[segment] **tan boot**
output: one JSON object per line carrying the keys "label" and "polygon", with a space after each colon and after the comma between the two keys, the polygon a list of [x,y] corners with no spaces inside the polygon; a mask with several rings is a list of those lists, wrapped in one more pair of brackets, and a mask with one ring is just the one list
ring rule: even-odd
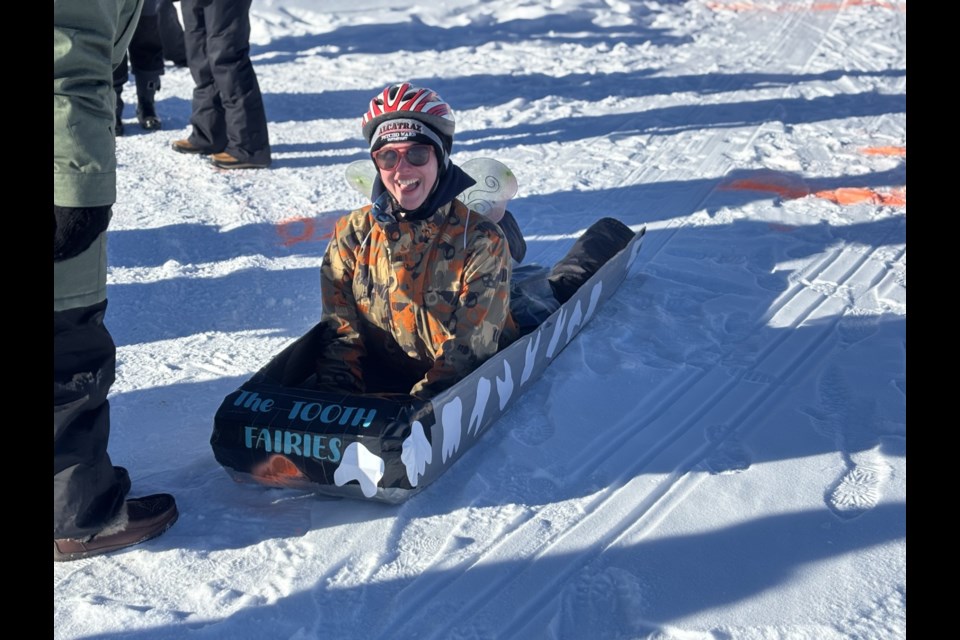
{"label": "tan boot", "polygon": [[189,154],[199,154],[206,155],[210,152],[203,150],[203,149],[192,144],[186,139],[180,139],[172,142],[172,149],[180,153]]}
{"label": "tan boot", "polygon": [[217,154],[212,155],[210,161],[215,167],[223,169],[250,169],[267,168],[270,164],[269,162],[261,163],[246,161],[241,161],[226,152],[222,152]]}

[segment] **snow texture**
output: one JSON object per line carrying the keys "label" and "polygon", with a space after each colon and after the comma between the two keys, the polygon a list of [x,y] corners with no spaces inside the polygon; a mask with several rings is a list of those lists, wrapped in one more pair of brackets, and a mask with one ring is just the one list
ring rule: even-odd
{"label": "snow texture", "polygon": [[[118,140],[118,200],[109,234],[108,323],[118,346],[118,376],[111,393],[113,461],[130,469],[134,495],[170,490],[182,510],[177,525],[156,540],[107,556],[54,565],[54,636],[59,639],[491,639],[826,640],[906,638],[906,3],[881,1],[629,0],[367,0],[253,0],[252,56],[269,118],[274,167],[261,171],[215,171],[203,158],[173,153],[168,143],[188,133],[193,82],[187,69],[167,67],[158,106],[164,130],[147,134],[135,123],[133,82],[125,89],[127,134]],[[611,215],[648,234],[625,281],[604,305],[580,310],[541,338],[546,349],[566,341],[559,329],[589,322],[537,380],[518,370],[524,394],[446,473],[404,504],[392,505],[235,483],[214,460],[209,443],[213,416],[222,399],[318,320],[320,260],[335,219],[364,202],[343,178],[348,164],[367,157],[358,126],[367,102],[383,85],[406,78],[436,90],[455,107],[458,125],[453,161],[490,156],[512,168],[520,187],[510,206],[529,244],[525,261],[551,265],[596,218]],[[403,449],[412,482],[430,448],[415,437]],[[372,482],[378,462],[357,450],[356,475]],[[465,436],[479,429],[479,417],[463,406],[455,421]],[[499,392],[505,372],[489,379],[484,393]]]}

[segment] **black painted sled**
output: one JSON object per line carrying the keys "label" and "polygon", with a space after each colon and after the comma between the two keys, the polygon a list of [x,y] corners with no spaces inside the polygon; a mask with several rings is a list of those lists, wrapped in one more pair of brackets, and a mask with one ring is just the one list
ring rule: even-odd
{"label": "black painted sled", "polygon": [[569,298],[541,324],[484,363],[460,382],[426,401],[404,396],[377,394],[345,395],[315,390],[314,358],[325,333],[320,323],[281,352],[238,389],[225,398],[215,415],[211,443],[216,459],[235,480],[272,486],[300,488],[328,495],[400,503],[426,487],[472,447],[485,430],[517,401],[622,283],[637,255],[646,229],[642,229],[574,291],[568,292]]}

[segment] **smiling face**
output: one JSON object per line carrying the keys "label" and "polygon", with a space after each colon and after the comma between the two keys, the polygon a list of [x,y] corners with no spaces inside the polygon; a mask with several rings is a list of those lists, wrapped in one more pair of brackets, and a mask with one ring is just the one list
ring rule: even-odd
{"label": "smiling face", "polygon": [[[377,152],[388,150],[398,151],[400,155],[399,162],[391,169],[381,168],[378,162],[379,174],[385,187],[404,210],[410,211],[415,210],[425,202],[438,178],[438,162],[434,148],[429,145],[418,145],[412,142],[387,144]],[[426,146],[429,150],[429,157],[425,165],[419,166],[412,164],[408,159],[406,154],[410,148],[415,146]]]}

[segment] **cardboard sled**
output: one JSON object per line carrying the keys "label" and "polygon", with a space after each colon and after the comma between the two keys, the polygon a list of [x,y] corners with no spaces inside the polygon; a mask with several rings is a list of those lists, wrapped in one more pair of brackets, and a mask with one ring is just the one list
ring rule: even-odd
{"label": "cardboard sled", "polygon": [[326,495],[401,503],[430,484],[476,443],[485,430],[515,403],[620,285],[637,256],[644,232],[643,228],[540,326],[496,354],[461,381],[427,401],[404,395],[376,394],[337,394],[315,390],[314,358],[324,334],[320,323],[289,346],[223,401],[215,415],[211,443],[216,459],[235,480],[279,487],[301,488]]}

